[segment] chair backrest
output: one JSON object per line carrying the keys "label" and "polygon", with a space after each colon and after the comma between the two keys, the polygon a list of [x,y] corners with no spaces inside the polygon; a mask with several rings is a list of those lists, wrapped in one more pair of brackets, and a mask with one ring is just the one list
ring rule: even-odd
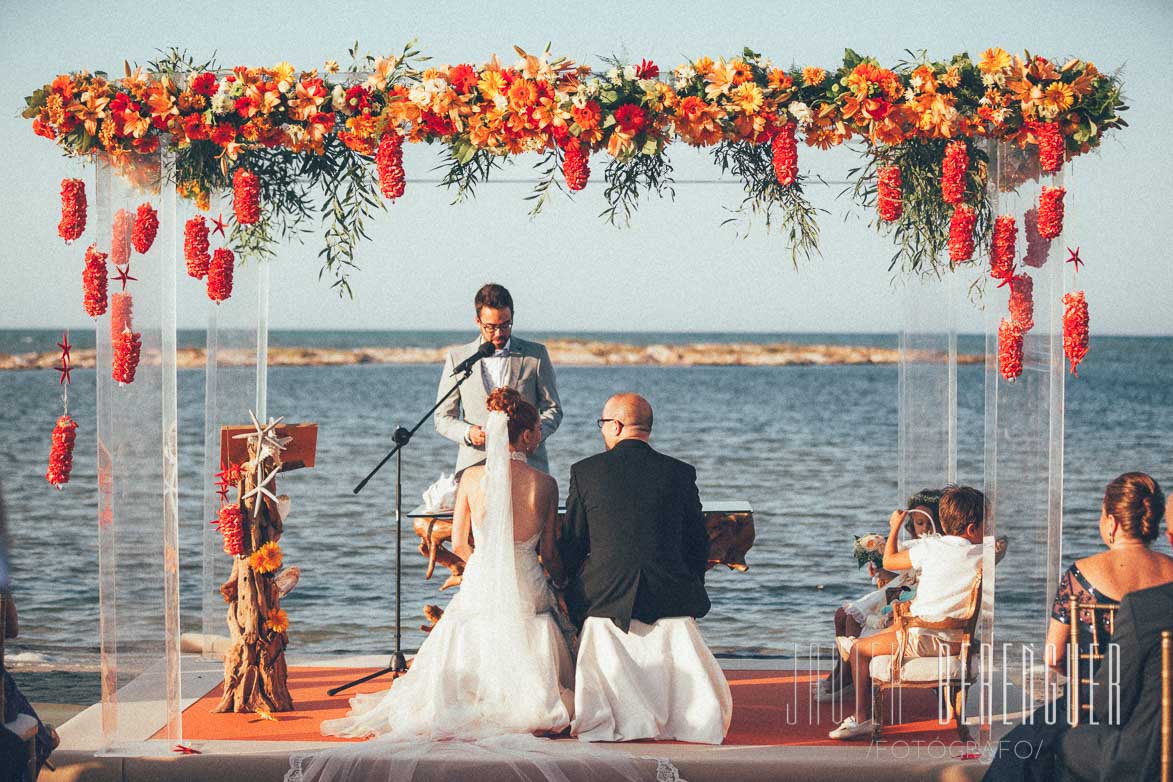
{"label": "chair backrest", "polygon": [[[1107,616],[1107,626],[1113,629],[1115,614],[1119,607],[1119,603],[1081,603],[1075,595],[1069,598],[1068,611],[1070,626],[1068,657],[1070,670],[1074,672],[1075,686],[1071,688],[1069,711],[1069,720],[1073,726],[1080,723],[1084,711],[1090,712],[1091,707],[1090,703],[1081,703],[1080,690],[1085,685],[1090,685],[1095,675],[1096,666],[1105,658],[1105,652],[1101,650],[1100,616]],[[1091,637],[1086,651],[1080,650],[1080,644],[1083,639],[1078,619],[1080,610],[1091,611],[1090,631]],[[1088,661],[1088,676],[1083,675],[1083,661]]]}
{"label": "chair backrest", "polygon": [[1161,689],[1161,782],[1173,782],[1173,738],[1173,630],[1163,630],[1161,636]]}

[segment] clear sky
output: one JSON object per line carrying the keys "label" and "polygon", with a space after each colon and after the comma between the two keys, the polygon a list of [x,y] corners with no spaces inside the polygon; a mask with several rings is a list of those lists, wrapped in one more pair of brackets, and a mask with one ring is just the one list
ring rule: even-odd
{"label": "clear sky", "polygon": [[[357,37],[364,52],[393,53],[414,36],[437,63],[482,62],[495,52],[511,58],[513,43],[535,52],[551,41],[555,53],[598,66],[600,54],[653,59],[666,69],[703,54],[732,56],[748,46],[783,64],[835,66],[847,46],[891,65],[909,50],[925,49],[936,59],[967,49],[974,56],[991,45],[1055,57],[1080,56],[1108,71],[1123,66],[1130,127],[1109,137],[1100,153],[1077,160],[1069,185],[1068,224],[1087,264],[1079,282],[1088,292],[1094,333],[1173,334],[1173,223],[1169,42],[1173,37],[1173,7],[1163,0],[1114,4],[1098,2],[750,2],[718,4],[599,2],[570,4],[313,2],[84,3],[47,1],[0,4],[0,141],[0,208],[8,234],[1,246],[0,328],[79,327],[87,322],[80,304],[81,246],[65,247],[56,234],[59,179],[84,174],[18,116],[25,95],[58,73],[82,68],[120,73],[123,60],[145,62],[160,48],[178,46],[199,57],[216,55],[221,66],[289,63],[309,69],[332,57],[342,62]],[[410,177],[433,177],[438,151],[426,147],[407,150],[408,194],[379,218],[353,279],[356,300],[341,299],[318,279],[317,239],[284,248],[273,270],[273,327],[435,329],[469,326],[472,294],[483,281],[499,281],[514,291],[519,328],[547,330],[816,331],[897,331],[900,301],[886,269],[892,250],[836,187],[812,187],[811,195],[831,213],[821,218],[823,258],[793,269],[783,239],[756,231],[744,239],[719,223],[741,199],[738,184],[681,184],[675,202],[646,202],[628,229],[616,229],[601,221],[603,156],[593,159],[594,182],[572,201],[563,196],[537,220],[528,219],[525,184],[485,186],[474,203],[451,207],[447,193]],[[854,157],[799,148],[802,169],[843,180]],[[679,145],[671,150],[679,178],[716,178],[706,155]],[[202,286],[180,278],[180,327],[202,323]],[[984,316],[968,310],[960,321],[963,330],[980,330]],[[503,173],[511,179],[531,176],[525,162]]]}

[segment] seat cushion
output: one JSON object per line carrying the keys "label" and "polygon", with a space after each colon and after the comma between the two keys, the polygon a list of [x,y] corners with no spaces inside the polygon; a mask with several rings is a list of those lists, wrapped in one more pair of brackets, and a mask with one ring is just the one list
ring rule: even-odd
{"label": "seat cushion", "polygon": [[[960,677],[963,667],[960,656],[939,657],[938,656],[905,658],[900,675],[901,680],[908,682],[927,682]],[[870,663],[870,674],[873,680],[883,682],[890,681],[892,658],[889,654],[873,658]]]}

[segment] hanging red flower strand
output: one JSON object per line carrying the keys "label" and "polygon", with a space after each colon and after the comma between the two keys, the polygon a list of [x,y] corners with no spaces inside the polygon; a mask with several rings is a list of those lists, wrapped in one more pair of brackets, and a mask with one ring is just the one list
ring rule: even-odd
{"label": "hanging red flower strand", "polygon": [[996,218],[993,228],[990,255],[990,274],[992,278],[1002,280],[1008,279],[1013,275],[1015,256],[1015,250],[1017,229],[1015,217],[1008,215],[1001,215]]}
{"label": "hanging red flower strand", "polygon": [[942,165],[942,172],[941,187],[943,200],[947,203],[957,205],[961,204],[964,199],[966,184],[965,178],[969,163],[969,157],[966,142],[960,140],[951,142],[947,145]]}
{"label": "hanging red flower strand", "polygon": [[1061,168],[1064,160],[1065,143],[1057,122],[1031,122],[1028,128],[1037,140],[1040,167],[1044,173],[1055,173]]}
{"label": "hanging red flower strand", "polygon": [[1041,191],[1038,210],[1038,226],[1040,235],[1047,239],[1054,239],[1061,235],[1063,228],[1065,189],[1061,187],[1050,187],[1044,186]]}
{"label": "hanging red flower strand", "polygon": [[84,232],[86,223],[87,211],[87,202],[84,181],[80,179],[63,179],[61,185],[61,217],[58,228],[59,235],[68,244],[79,238]]}
{"label": "hanging red flower strand", "polygon": [[141,254],[147,254],[156,237],[159,225],[158,215],[149,203],[143,203],[138,208],[134,221],[131,235],[132,243],[136,251]]}
{"label": "hanging red flower strand", "polygon": [[230,504],[223,504],[220,509],[216,519],[209,523],[216,526],[223,538],[223,551],[231,556],[239,556],[243,554],[243,537],[242,514],[238,505]]}
{"label": "hanging red flower strand", "polygon": [[1025,265],[1036,268],[1040,268],[1047,262],[1051,241],[1040,234],[1038,224],[1038,208],[1032,207],[1025,212],[1024,219],[1024,224],[1026,240],[1026,249],[1023,259]]}
{"label": "hanging red flower strand", "polygon": [[386,198],[394,200],[402,196],[405,191],[405,174],[403,166],[403,136],[393,130],[386,131],[380,140],[376,154],[376,166],[382,194]]}
{"label": "hanging red flower strand", "polygon": [[131,234],[133,226],[133,219],[127,210],[119,209],[115,214],[112,221],[112,230],[110,260],[117,266],[123,266],[130,262]]}
{"label": "hanging red flower strand", "polygon": [[785,187],[792,185],[796,180],[798,171],[797,156],[796,123],[789,122],[779,127],[772,139],[772,161],[774,170],[778,183]]}
{"label": "hanging red flower strand", "polygon": [[83,285],[83,306],[88,315],[94,318],[101,316],[107,311],[108,301],[108,279],[106,262],[107,255],[96,250],[96,245],[90,245],[87,249],[85,255],[85,264],[82,275]]}
{"label": "hanging red flower strand", "polygon": [[569,137],[564,147],[565,153],[563,161],[563,173],[568,189],[573,192],[580,191],[585,188],[590,176],[589,159],[589,152],[577,138]]}
{"label": "hanging red flower strand", "polygon": [[1008,311],[1013,322],[1024,334],[1033,328],[1033,280],[1026,272],[1013,276],[1010,280],[1010,294],[1008,304]]}
{"label": "hanging red flower strand", "polygon": [[260,220],[260,190],[259,179],[256,174],[244,168],[237,168],[233,176],[233,205],[237,224],[246,225],[254,224]]}
{"label": "hanging red flower strand", "polygon": [[207,271],[207,295],[210,300],[218,302],[226,300],[231,296],[233,284],[233,276],[235,259],[231,250],[224,248],[219,248],[214,252]]}
{"label": "hanging red flower strand", "polygon": [[186,221],[184,231],[184,251],[187,273],[191,278],[200,279],[206,276],[211,258],[209,252],[209,228],[204,216],[196,216]]}
{"label": "hanging red flower strand", "polygon": [[113,379],[121,385],[133,383],[141,353],[141,334],[125,329],[113,339],[112,374]]}
{"label": "hanging red flower strand", "polygon": [[59,489],[69,480],[73,464],[73,454],[76,437],[77,423],[66,413],[58,418],[51,436],[51,447],[47,472],[45,476],[48,482]]}
{"label": "hanging red flower strand", "polygon": [[1023,332],[1011,321],[1003,318],[999,324],[998,335],[999,371],[1006,380],[1013,381],[1022,374],[1023,366]]}
{"label": "hanging red flower strand", "polygon": [[1089,313],[1084,291],[1075,291],[1064,295],[1063,341],[1065,354],[1069,361],[1072,374],[1078,378],[1077,367],[1087,355],[1089,348]]}
{"label": "hanging red flower strand", "polygon": [[973,234],[976,221],[976,215],[972,207],[960,205],[955,208],[950,224],[948,246],[951,262],[955,264],[968,261],[973,257],[974,247],[974,239]]}
{"label": "hanging red flower strand", "polygon": [[111,342],[115,342],[120,334],[133,328],[133,298],[131,292],[120,291],[113,293],[110,297],[110,308]]}
{"label": "hanging red flower strand", "polygon": [[898,219],[903,213],[902,194],[902,176],[900,167],[893,165],[879,167],[877,178],[877,205],[880,219],[885,222],[892,222]]}

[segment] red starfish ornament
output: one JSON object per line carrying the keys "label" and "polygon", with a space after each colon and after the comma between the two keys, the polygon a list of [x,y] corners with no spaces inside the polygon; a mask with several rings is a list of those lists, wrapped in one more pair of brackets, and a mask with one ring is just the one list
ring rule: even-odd
{"label": "red starfish ornament", "polygon": [[70,374],[73,368],[63,359],[61,367],[55,367],[55,370],[60,373],[59,385],[67,385],[71,383],[71,379]]}
{"label": "red starfish ornament", "polygon": [[219,233],[222,237],[226,237],[225,231],[226,225],[222,213],[217,217],[212,219],[213,226],[210,233]]}
{"label": "red starfish ornament", "polygon": [[995,288],[1001,288],[1011,284],[1011,280],[1013,275],[1003,278]]}
{"label": "red starfish ornament", "polygon": [[61,358],[64,363],[68,364],[70,360],[70,351],[72,347],[71,343],[68,340],[68,331],[63,332],[62,341],[56,343],[62,352]]}
{"label": "red starfish ornament", "polygon": [[127,282],[132,281],[137,281],[137,278],[130,275],[129,272],[130,268],[128,263],[125,267],[115,267],[119,270],[115,278],[117,281],[121,282],[123,292],[126,288]]}
{"label": "red starfish ornament", "polygon": [[1075,264],[1075,268],[1077,272],[1080,270],[1081,266],[1086,263],[1080,258],[1080,248],[1078,247],[1073,251],[1069,246],[1067,249],[1069,256],[1066,262]]}

